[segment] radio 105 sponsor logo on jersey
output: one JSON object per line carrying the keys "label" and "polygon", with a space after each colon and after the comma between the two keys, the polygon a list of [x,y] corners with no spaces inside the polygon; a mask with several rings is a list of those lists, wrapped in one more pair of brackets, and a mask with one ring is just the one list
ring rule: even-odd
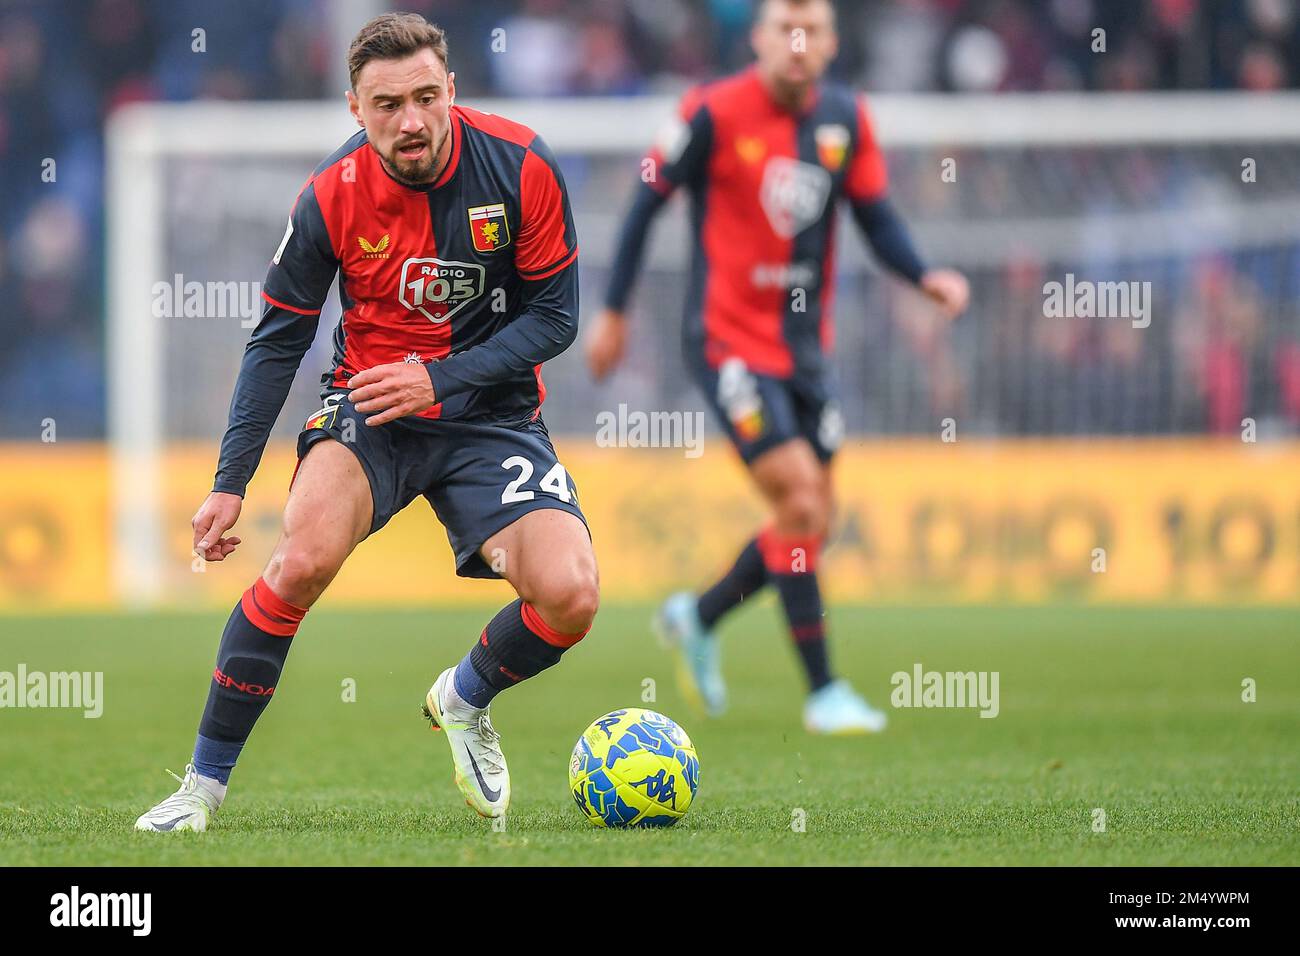
{"label": "radio 105 sponsor logo on jersey", "polygon": [[483,293],[485,284],[485,268],[477,264],[431,258],[410,258],[403,263],[398,296],[399,302],[409,310],[419,313],[433,323],[445,322]]}

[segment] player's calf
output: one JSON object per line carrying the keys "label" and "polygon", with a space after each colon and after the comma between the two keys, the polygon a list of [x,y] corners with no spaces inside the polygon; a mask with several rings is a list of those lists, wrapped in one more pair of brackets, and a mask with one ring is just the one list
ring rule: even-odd
{"label": "player's calf", "polygon": [[289,603],[279,596],[262,577],[244,593],[228,621],[219,646],[208,698],[200,725],[194,753],[194,765],[199,776],[226,785],[237,759],[255,724],[268,705],[278,685],[293,637],[307,612],[306,608]]}
{"label": "player's calf", "polygon": [[290,645],[307,609],[289,603],[275,593],[262,577],[245,591],[230,616],[220,642],[209,691],[194,748],[193,759],[180,790],[136,820],[137,829],[164,831],[205,829],[224,798],[229,777],[255,723],[267,707],[279,683]]}
{"label": "player's calf", "polygon": [[520,598],[507,605],[489,622],[469,652],[456,667],[445,670],[427,693],[423,709],[434,728],[445,731],[453,762],[455,782],[469,805],[481,815],[491,817],[504,816],[510,800],[510,779],[498,732],[492,727],[488,707],[497,694],[557,664],[564,652],[584,637],[596,610],[584,589],[576,589],[556,606],[563,607],[567,622],[586,622],[582,629],[568,633],[555,629],[533,605]]}
{"label": "player's calf", "polygon": [[820,536],[792,536],[770,527],[760,533],[758,540],[769,579],[778,592],[794,644],[804,668],[810,691],[814,693],[832,682],[826,638],[824,609],[817,576],[817,568],[823,541]]}
{"label": "player's calf", "polygon": [[598,607],[598,582],[595,560],[586,526],[577,516],[559,509],[539,509],[527,513],[488,539],[479,551],[512,585],[520,596],[491,619],[463,659],[455,667],[443,672],[426,696],[424,711],[436,728],[446,731],[455,770],[455,781],[471,807],[484,816],[504,815],[509,799],[509,777],[497,734],[488,718],[488,707],[497,694],[550,668],[589,631]]}
{"label": "player's calf", "polygon": [[[368,533],[372,506],[369,483],[355,454],[335,441],[319,441],[304,454],[285,509],[283,534],[264,573],[240,598],[222,633],[207,699],[194,748],[192,767],[180,792],[184,802],[193,803],[192,798],[220,794],[199,820],[198,810],[182,829],[204,829],[224,796],[229,777],[253,728],[276,691],[293,638],[308,610],[355,546]],[[173,806],[166,801],[141,818],[147,829],[165,829]]]}
{"label": "player's calf", "polygon": [[555,665],[564,653],[584,637],[591,624],[574,631],[562,631],[548,623],[534,606],[518,598],[499,612],[488,624],[456,670],[455,688],[460,697],[474,707],[485,708],[498,693]]}

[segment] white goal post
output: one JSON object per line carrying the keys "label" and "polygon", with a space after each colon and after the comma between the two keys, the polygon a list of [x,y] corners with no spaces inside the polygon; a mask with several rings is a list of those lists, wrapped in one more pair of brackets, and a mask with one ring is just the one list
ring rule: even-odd
{"label": "white goal post", "polygon": [[[108,433],[112,464],[111,507],[115,593],[128,605],[150,605],[165,597],[161,464],[166,441],[163,327],[151,310],[151,288],[171,276],[166,264],[165,165],[192,157],[248,158],[313,157],[302,169],[303,180],[314,162],[332,152],[356,128],[340,99],[336,102],[135,104],[114,113],[107,127],[107,301]],[[1300,143],[1300,94],[1223,94],[1154,94],[880,95],[870,100],[879,137],[887,147],[1118,146],[1129,144]],[[557,155],[641,154],[673,109],[671,97],[478,101],[467,104],[526,123],[542,133]],[[1259,209],[1258,235],[1294,234],[1300,213],[1295,203]],[[1156,223],[1176,241],[1195,231]],[[269,254],[278,236],[262,237]],[[584,244],[584,254],[609,255]]]}

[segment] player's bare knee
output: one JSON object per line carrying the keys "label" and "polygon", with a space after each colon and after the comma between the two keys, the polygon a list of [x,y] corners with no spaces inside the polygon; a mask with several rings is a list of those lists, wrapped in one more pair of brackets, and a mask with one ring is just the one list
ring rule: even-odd
{"label": "player's bare knee", "polygon": [[776,519],[779,530],[785,534],[799,536],[823,536],[829,523],[829,511],[830,503],[822,491],[816,484],[808,482],[792,483],[776,502]]}
{"label": "player's bare knee", "polygon": [[576,570],[571,573],[553,576],[539,590],[532,602],[546,623],[551,627],[564,634],[581,634],[590,628],[599,607],[599,591],[594,572]]}
{"label": "player's bare knee", "polygon": [[311,549],[295,546],[278,549],[271,559],[263,576],[274,592],[283,599],[299,606],[308,607],[318,598],[332,579],[337,570],[333,561]]}

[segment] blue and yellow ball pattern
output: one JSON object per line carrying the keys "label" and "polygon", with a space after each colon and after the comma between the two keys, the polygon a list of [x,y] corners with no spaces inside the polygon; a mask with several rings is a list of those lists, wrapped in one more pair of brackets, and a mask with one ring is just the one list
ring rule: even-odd
{"label": "blue and yellow ball pattern", "polygon": [[699,760],[689,736],[674,721],[656,712],[635,707],[612,712],[595,720],[580,737],[574,749],[569,768],[570,789],[581,812],[593,826],[610,828],[661,827],[675,824],[689,810],[699,783]]}

